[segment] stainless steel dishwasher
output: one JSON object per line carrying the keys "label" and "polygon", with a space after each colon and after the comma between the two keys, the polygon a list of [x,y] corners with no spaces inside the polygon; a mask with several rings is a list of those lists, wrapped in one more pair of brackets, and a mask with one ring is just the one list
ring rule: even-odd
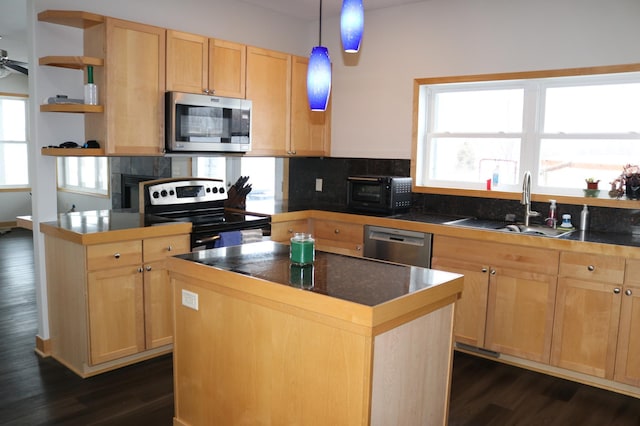
{"label": "stainless steel dishwasher", "polygon": [[369,225],[365,225],[364,246],[363,256],[365,257],[422,267],[430,267],[431,261],[432,234],[420,232],[396,229]]}

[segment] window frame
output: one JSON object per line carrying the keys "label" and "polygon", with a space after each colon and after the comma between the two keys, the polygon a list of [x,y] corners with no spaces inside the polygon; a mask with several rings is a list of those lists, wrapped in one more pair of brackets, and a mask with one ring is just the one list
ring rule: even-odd
{"label": "window frame", "polygon": [[[460,188],[439,186],[435,187],[419,185],[417,178],[430,164],[417,161],[424,157],[424,153],[427,148],[425,126],[425,87],[441,84],[472,83],[499,81],[504,82],[522,80],[526,86],[527,81],[557,77],[579,77],[640,72],[640,63],[631,64],[591,67],[505,73],[483,74],[415,79],[413,94],[414,100],[411,166],[411,174],[413,178],[413,192],[420,193],[447,195],[470,196],[485,198],[520,199],[521,194],[519,184],[497,190],[487,191],[484,185],[473,188]],[[584,204],[625,208],[637,208],[637,201],[606,198],[584,197],[581,191],[575,190],[564,193],[557,191],[543,191],[536,185],[532,186],[532,197],[534,201],[547,201],[551,197],[555,197],[560,202],[572,204]],[[521,158],[527,161],[521,163],[521,170],[537,170],[540,144],[540,140],[549,135],[541,133],[539,127],[535,127],[535,134],[523,134]],[[538,105],[530,104],[525,95],[524,108],[534,108],[539,109]],[[534,126],[542,126],[542,120],[538,119]],[[536,115],[525,113],[525,120]],[[569,134],[565,138],[575,138],[576,134]],[[558,134],[551,134],[555,138]]]}
{"label": "window frame", "polygon": [[0,185],[0,192],[15,192],[28,191],[31,187],[31,183],[29,169],[31,165],[29,163],[29,148],[30,140],[29,123],[30,119],[29,114],[29,96],[26,94],[16,93],[0,92],[0,98],[20,100],[24,101],[25,121],[25,141],[20,141],[6,140],[0,139],[0,145],[11,144],[15,144],[24,145],[27,151],[27,155],[25,167],[27,171],[27,180],[26,184],[18,185],[13,184],[9,185]]}
{"label": "window frame", "polygon": [[[58,157],[56,164],[56,174],[57,190],[64,192],[75,193],[102,198],[110,198],[111,194],[110,169],[110,162],[108,157],[88,156],[80,156],[78,157],[68,156]],[[106,190],[104,191],[93,188],[80,185],[74,185],[66,184],[66,179],[68,171],[66,165],[66,160],[73,158],[79,160],[78,169],[79,178],[82,174],[82,160],[87,160],[92,159],[97,162],[101,159],[106,159],[106,165],[104,170],[102,170],[105,174]],[[94,176],[94,181],[98,182],[100,179],[98,175],[101,171],[101,167],[96,167],[96,172]]]}

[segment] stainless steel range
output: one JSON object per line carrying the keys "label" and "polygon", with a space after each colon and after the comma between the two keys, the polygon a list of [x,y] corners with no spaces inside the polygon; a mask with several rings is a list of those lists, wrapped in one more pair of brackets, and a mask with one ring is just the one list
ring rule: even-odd
{"label": "stainless steel range", "polygon": [[[192,222],[191,245],[192,251],[217,246],[223,232],[230,236],[235,231],[261,230],[262,235],[270,235],[270,217],[245,214],[237,210],[225,209],[225,203],[228,197],[226,186],[222,179],[189,177],[164,179],[141,182],[139,186],[140,202],[140,211],[147,216],[149,222]],[[252,231],[254,235],[261,232]]]}

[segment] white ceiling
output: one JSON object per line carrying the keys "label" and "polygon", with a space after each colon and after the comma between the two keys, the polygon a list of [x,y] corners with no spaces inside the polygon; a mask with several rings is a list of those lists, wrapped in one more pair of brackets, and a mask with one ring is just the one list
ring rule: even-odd
{"label": "white ceiling", "polygon": [[[26,20],[26,0],[0,0],[0,49],[7,50],[9,59],[26,62],[28,60],[27,47]],[[259,7],[264,8],[299,19],[311,21],[319,19],[319,12],[320,0],[237,0]],[[370,10],[391,7],[420,2],[426,0],[363,0],[364,10]],[[322,7],[322,17],[335,17],[339,15],[342,4],[342,0],[324,0]]]}
{"label": "white ceiling", "polygon": [[[319,15],[320,0],[240,0],[240,1],[268,9],[297,18],[305,20],[314,20],[318,19]],[[371,10],[421,2],[426,0],[363,0],[363,5],[365,10]],[[334,17],[339,15],[342,4],[342,0],[324,0],[322,3],[322,17]]]}

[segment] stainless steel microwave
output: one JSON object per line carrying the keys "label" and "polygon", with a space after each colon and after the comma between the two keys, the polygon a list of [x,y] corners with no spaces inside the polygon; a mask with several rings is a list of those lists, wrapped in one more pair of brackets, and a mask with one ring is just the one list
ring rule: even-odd
{"label": "stainless steel microwave", "polygon": [[251,151],[251,116],[252,104],[251,100],[232,98],[219,97],[208,95],[177,92],[166,92],[166,120],[165,124],[166,134],[166,152],[197,153],[220,152],[241,153]]}
{"label": "stainless steel microwave", "polygon": [[404,211],[409,210],[411,206],[411,199],[412,179],[409,177],[385,176],[370,176],[351,176],[347,178],[347,204],[350,209],[388,214],[393,214]]}

